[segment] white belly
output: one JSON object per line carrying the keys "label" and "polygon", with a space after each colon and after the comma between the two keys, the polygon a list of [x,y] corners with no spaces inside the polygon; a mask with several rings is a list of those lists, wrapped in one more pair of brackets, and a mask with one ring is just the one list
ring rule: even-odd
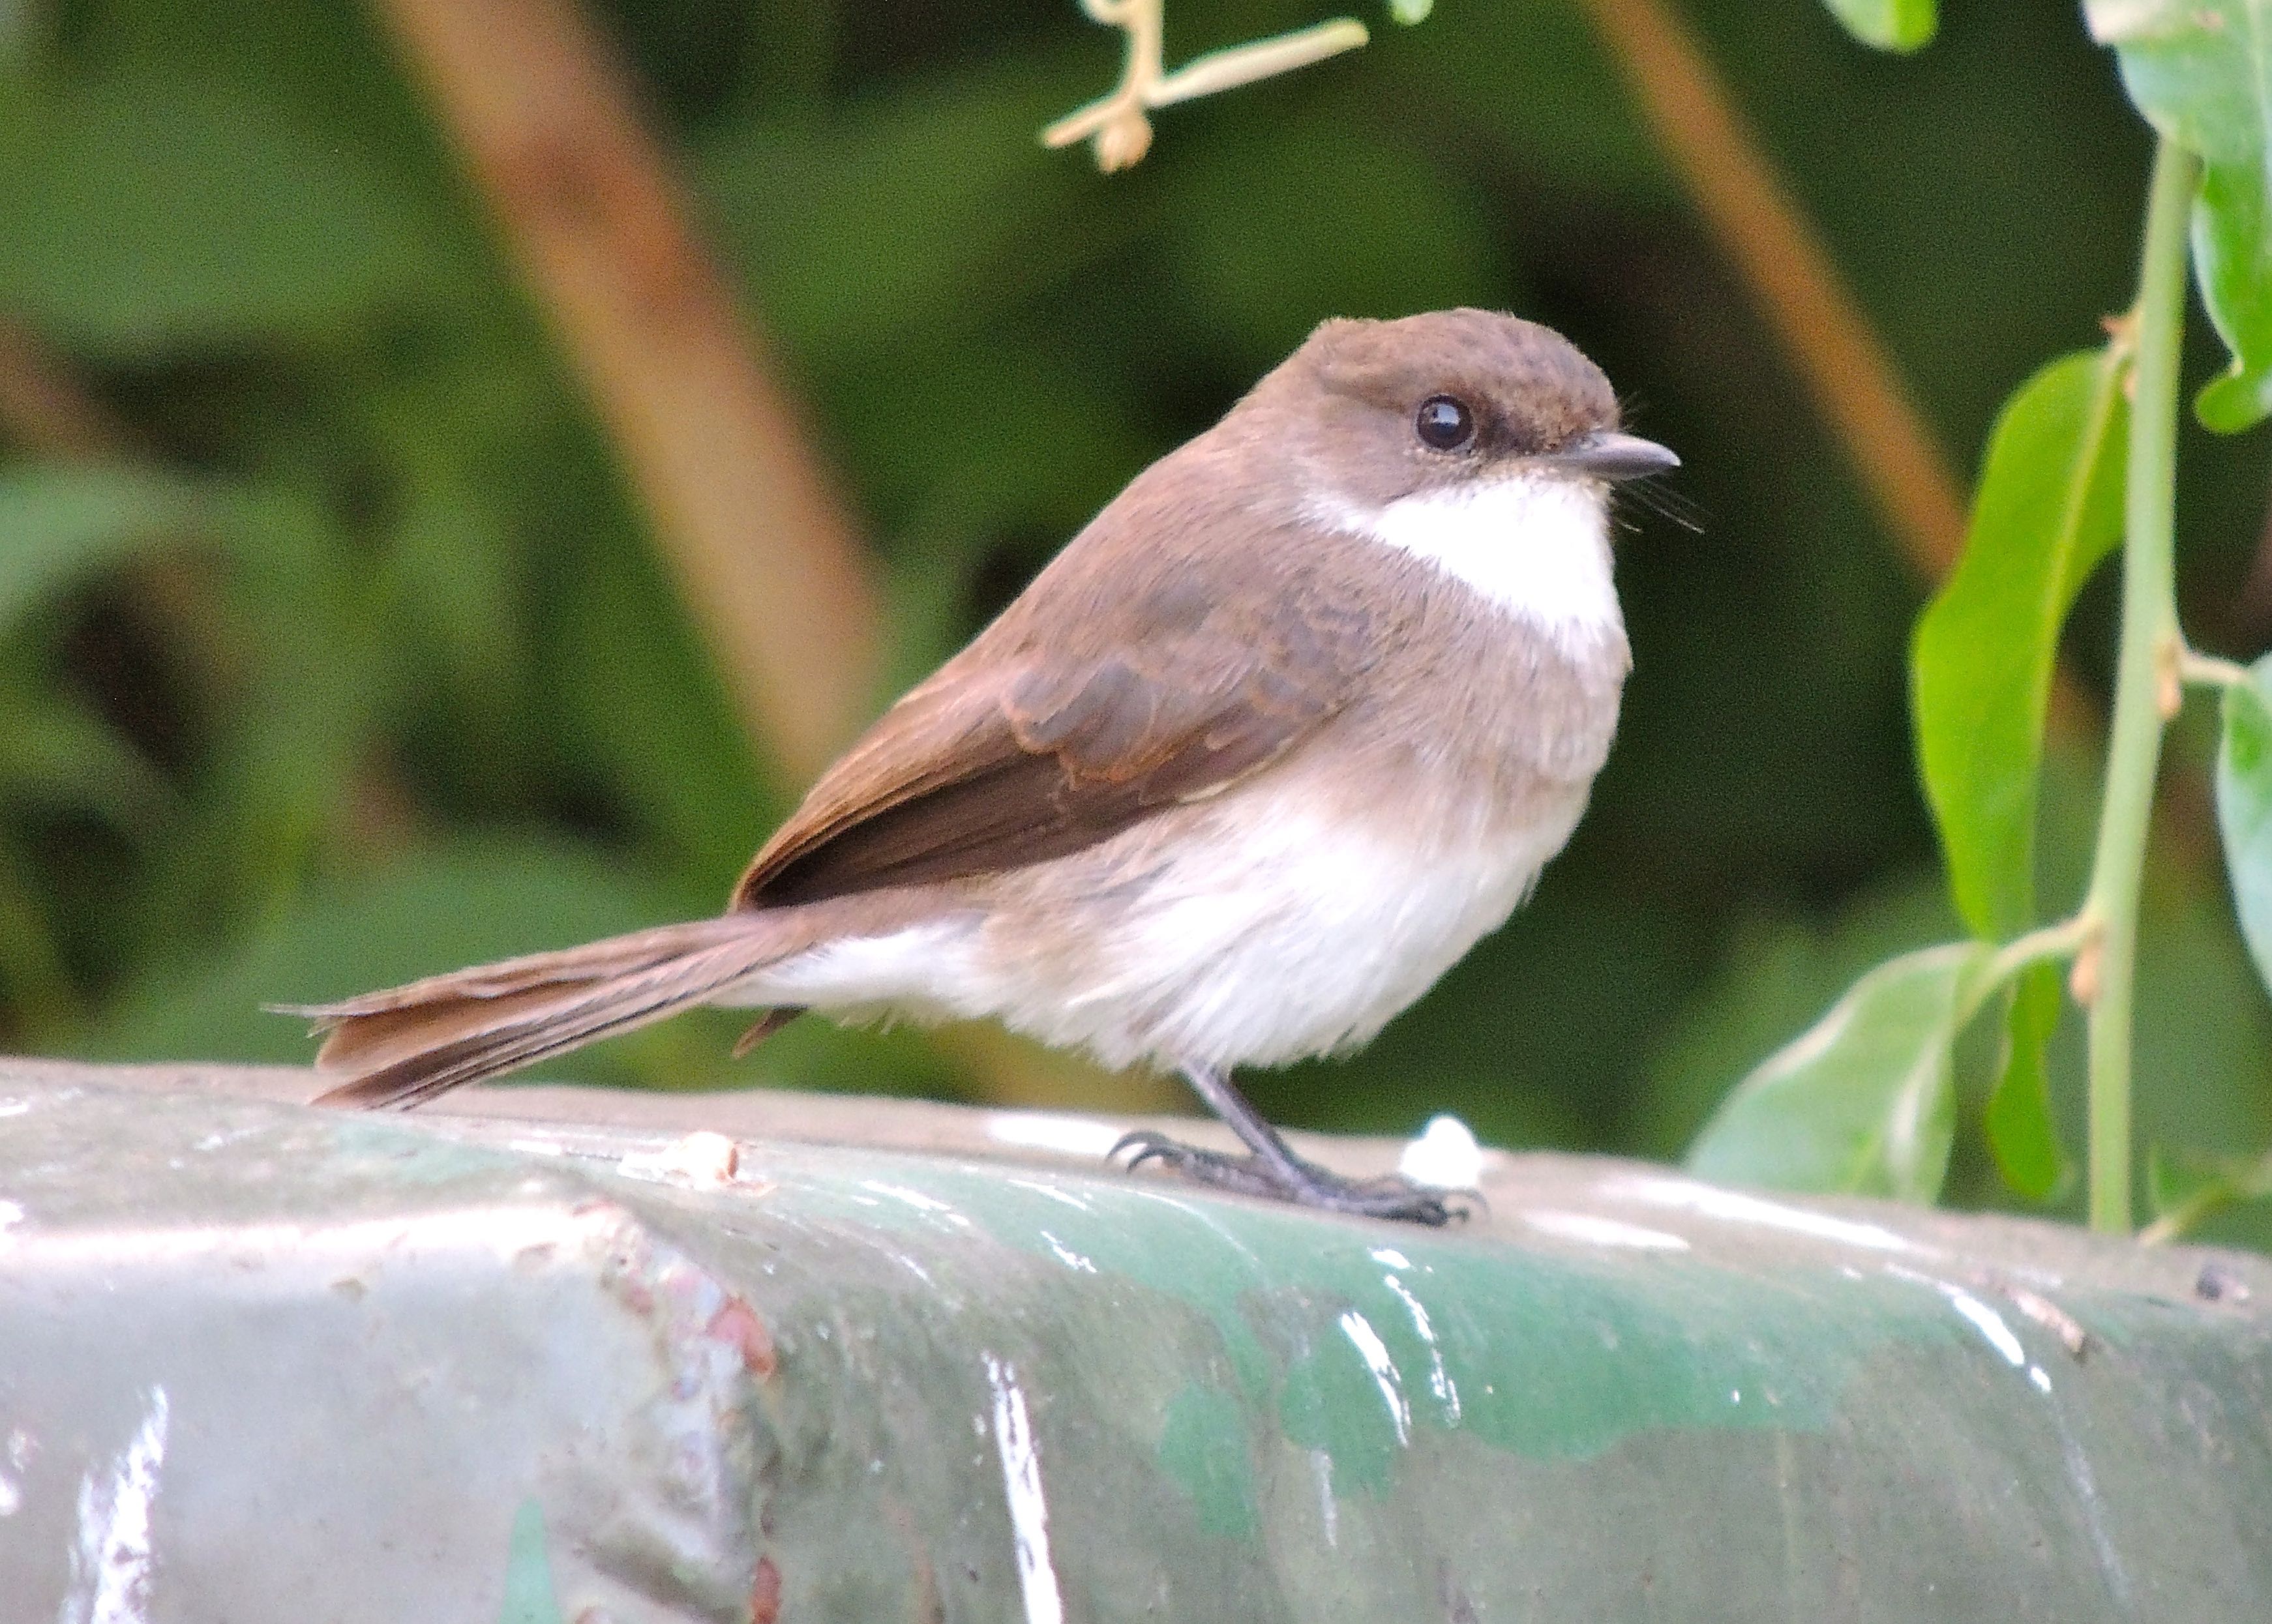
{"label": "white belly", "polygon": [[[858,1017],[893,1014],[919,1019],[993,1017],[1053,1046],[1085,1047],[1114,1069],[1135,1062],[1274,1065],[1360,1045],[1419,996],[1479,939],[1506,919],[1575,824],[1584,797],[1573,786],[1565,807],[1519,833],[1470,834],[1389,840],[1381,827],[1322,819],[1300,785],[1242,790],[1147,852],[1143,830],[1047,866],[1056,874],[1012,888],[1002,906],[879,936],[834,943],[773,967],[738,991],[735,1002],[796,1004]],[[1045,912],[1023,901],[1043,889],[1056,894]]]}

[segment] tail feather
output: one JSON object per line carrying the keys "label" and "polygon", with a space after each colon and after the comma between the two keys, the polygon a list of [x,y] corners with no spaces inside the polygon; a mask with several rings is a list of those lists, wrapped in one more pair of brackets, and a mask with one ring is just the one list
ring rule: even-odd
{"label": "tail feather", "polygon": [[811,935],[787,913],[741,913],[460,971],[327,1005],[296,1007],[285,1011],[309,1016],[326,1039],[316,1062],[319,1071],[347,1078],[316,1099],[318,1105],[372,1108],[412,1106],[456,1086],[521,1068],[594,1039],[649,1024],[699,1002],[810,943]]}

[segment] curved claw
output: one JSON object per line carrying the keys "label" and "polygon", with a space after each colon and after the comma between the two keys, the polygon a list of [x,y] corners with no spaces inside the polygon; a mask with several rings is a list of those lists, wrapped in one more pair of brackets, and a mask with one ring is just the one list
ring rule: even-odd
{"label": "curved claw", "polygon": [[1116,1163],[1124,1153],[1134,1149],[1136,1152],[1125,1165],[1132,1170],[1149,1159],[1172,1160],[1186,1148],[1155,1130],[1138,1129],[1124,1134],[1106,1152],[1105,1160]]}
{"label": "curved claw", "polygon": [[1349,1180],[1308,1162],[1297,1162],[1292,1179],[1252,1156],[1236,1156],[1184,1144],[1156,1130],[1140,1129],[1124,1134],[1107,1154],[1130,1171],[1155,1159],[1200,1184],[1340,1213],[1443,1226],[1456,1218],[1464,1222],[1472,1215],[1464,1203],[1454,1205],[1444,1194],[1395,1174],[1368,1180]]}

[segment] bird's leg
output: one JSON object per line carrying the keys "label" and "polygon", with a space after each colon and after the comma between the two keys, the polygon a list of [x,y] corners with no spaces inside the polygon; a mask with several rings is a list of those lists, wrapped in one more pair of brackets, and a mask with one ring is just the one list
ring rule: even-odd
{"label": "bird's leg", "polygon": [[1187,1063],[1182,1074],[1200,1098],[1248,1148],[1249,1155],[1236,1156],[1186,1145],[1154,1131],[1138,1130],[1123,1136],[1111,1153],[1129,1152],[1129,1167],[1156,1159],[1196,1181],[1242,1193],[1275,1198],[1326,1211],[1442,1225],[1455,1211],[1441,1194],[1398,1175],[1366,1180],[1346,1179],[1296,1155],[1274,1129],[1216,1068]]}

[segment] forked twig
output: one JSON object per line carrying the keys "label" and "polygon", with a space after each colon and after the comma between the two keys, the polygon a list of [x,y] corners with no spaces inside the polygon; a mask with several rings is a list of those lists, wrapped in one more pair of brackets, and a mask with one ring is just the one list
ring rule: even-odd
{"label": "forked twig", "polygon": [[1203,55],[1171,74],[1163,68],[1163,0],[1080,0],[1084,13],[1100,24],[1122,29],[1128,38],[1122,78],[1113,92],[1048,126],[1042,134],[1043,144],[1055,149],[1092,137],[1099,168],[1108,174],[1132,166],[1144,156],[1153,137],[1147,110],[1207,95],[1304,67],[1366,43],[1370,35],[1361,22],[1347,18]]}

